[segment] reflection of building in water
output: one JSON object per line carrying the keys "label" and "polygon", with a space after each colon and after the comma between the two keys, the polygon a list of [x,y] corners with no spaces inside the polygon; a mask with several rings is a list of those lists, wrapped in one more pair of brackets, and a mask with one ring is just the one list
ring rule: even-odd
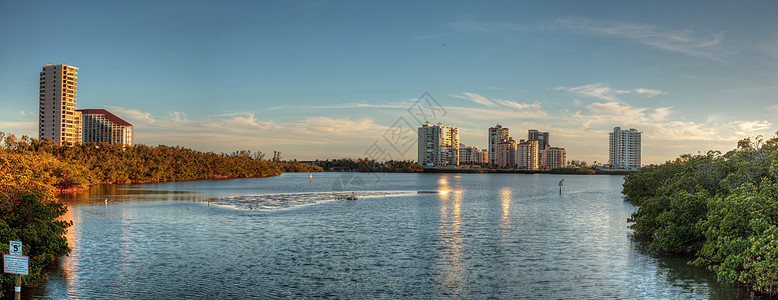
{"label": "reflection of building in water", "polygon": [[[441,200],[440,205],[440,217],[439,240],[441,244],[440,253],[437,253],[439,260],[437,264],[440,272],[438,282],[439,297],[443,296],[460,295],[464,292],[464,288],[466,284],[463,250],[464,244],[461,219],[461,207],[463,199],[463,192],[459,190],[438,194]],[[439,183],[439,191],[448,191],[449,187],[446,178],[440,178]]]}
{"label": "reflection of building in water", "polygon": [[81,229],[82,222],[81,221],[80,210],[75,210],[72,206],[68,206],[67,212],[58,219],[67,222],[72,222],[72,224],[67,230],[64,236],[67,240],[69,246],[71,250],[69,256],[61,258],[60,265],[62,269],[63,277],[67,279],[68,283],[67,288],[68,289],[67,294],[72,295],[77,294],[76,287],[80,286],[79,283],[80,279],[78,275],[82,272],[79,272],[81,250],[79,246],[80,243]]}

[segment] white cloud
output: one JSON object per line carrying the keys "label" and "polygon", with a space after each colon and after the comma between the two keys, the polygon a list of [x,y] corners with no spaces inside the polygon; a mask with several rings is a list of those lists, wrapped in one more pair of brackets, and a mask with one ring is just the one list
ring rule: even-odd
{"label": "white cloud", "polygon": [[654,109],[654,111],[650,116],[653,121],[662,122],[667,121],[669,117],[672,113],[672,107],[662,107]]}
{"label": "white cloud", "polygon": [[155,122],[155,120],[152,116],[151,113],[143,112],[139,110],[120,107],[114,106],[106,106],[107,110],[132,124],[150,124]]}
{"label": "white cloud", "polygon": [[453,95],[455,94],[450,95],[450,96],[466,100],[492,108],[495,108],[499,106],[493,102],[485,97],[477,94],[467,92],[463,92],[462,95]]}
{"label": "white cloud", "polygon": [[663,94],[663,92],[659,90],[650,89],[642,88],[638,88],[633,90],[634,93],[644,95],[650,98],[650,97],[654,97],[658,95]]}
{"label": "white cloud", "polygon": [[624,39],[656,48],[665,51],[679,53],[698,58],[724,62],[722,57],[726,53],[720,48],[724,38],[723,33],[718,32],[709,34],[703,37],[693,30],[680,30],[668,29],[653,25],[648,25],[612,22],[602,22],[579,18],[562,18],[549,23],[547,27],[551,29],[563,29],[580,33]]}
{"label": "white cloud", "polygon": [[188,115],[184,112],[172,112],[169,114],[171,117],[172,121],[177,122],[184,122],[188,121]]}
{"label": "white cloud", "polygon": [[553,90],[562,91],[566,91],[581,96],[585,97],[602,99],[603,100],[614,101],[618,99],[617,95],[626,94],[636,94],[645,96],[650,98],[664,93],[660,90],[642,88],[638,88],[630,90],[620,90],[609,87],[608,83],[598,82],[596,83],[574,87],[565,87],[563,86],[554,88]]}
{"label": "white cloud", "polygon": [[576,123],[581,124],[583,129],[591,129],[620,126],[624,128],[635,128],[644,132],[644,136],[656,142],[665,141],[713,141],[720,142],[737,140],[744,137],[764,133],[773,125],[769,122],[764,120],[750,121],[739,120],[726,122],[723,115],[710,115],[705,122],[670,120],[670,116],[674,113],[671,107],[650,108],[636,107],[614,101],[604,102],[593,103],[570,115]]}
{"label": "white cloud", "polygon": [[36,121],[37,117],[37,114],[32,112],[19,111],[17,114],[17,118],[15,118],[19,121]]}
{"label": "white cloud", "polygon": [[471,101],[488,107],[492,109],[498,109],[502,110],[506,108],[510,109],[516,112],[531,113],[538,117],[542,116],[546,118],[547,113],[543,111],[540,102],[536,102],[532,104],[520,103],[515,101],[492,98],[491,99],[475,93],[463,92],[462,95],[450,95],[450,96]]}
{"label": "white cloud", "polygon": [[735,129],[735,133],[744,137],[749,136],[753,136],[757,135],[762,132],[771,128],[772,124],[764,119],[759,121],[734,121],[729,123],[730,126]]}

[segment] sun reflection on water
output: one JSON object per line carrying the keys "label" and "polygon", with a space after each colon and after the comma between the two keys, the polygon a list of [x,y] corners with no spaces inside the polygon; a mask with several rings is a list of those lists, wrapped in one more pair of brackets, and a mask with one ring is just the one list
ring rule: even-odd
{"label": "sun reflection on water", "polygon": [[500,199],[501,201],[502,213],[500,225],[501,230],[503,239],[505,239],[509,233],[511,228],[510,217],[510,209],[512,201],[512,190],[508,187],[504,187],[499,192]]}
{"label": "sun reflection on water", "polygon": [[[439,255],[440,259],[437,263],[440,272],[439,285],[439,296],[462,295],[466,284],[466,270],[464,264],[464,257],[463,252],[464,242],[462,228],[461,211],[461,207],[463,200],[463,191],[459,190],[448,192],[449,188],[448,183],[444,177],[439,180],[440,200],[440,219],[439,238],[441,247],[439,247]],[[450,196],[451,201],[448,201]]]}

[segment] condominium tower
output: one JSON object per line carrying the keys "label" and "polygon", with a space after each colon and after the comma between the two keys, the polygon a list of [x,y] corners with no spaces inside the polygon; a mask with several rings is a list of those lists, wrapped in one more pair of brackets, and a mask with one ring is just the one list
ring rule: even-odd
{"label": "condominium tower", "polygon": [[509,128],[504,128],[498,124],[494,127],[489,128],[488,153],[488,163],[497,165],[497,148],[499,144],[508,140],[509,136]]}
{"label": "condominium tower", "polygon": [[538,141],[534,140],[521,140],[517,147],[517,158],[516,160],[518,169],[524,169],[535,170],[539,168],[539,150]]}
{"label": "condominium tower", "polygon": [[425,167],[450,167],[459,165],[459,131],[458,127],[453,127],[445,126],[440,123],[433,125],[426,121],[422,126],[418,128],[418,160],[419,164]]}
{"label": "condominium tower", "polygon": [[615,127],[613,132],[609,133],[609,163],[613,169],[639,169],[641,166],[641,133],[635,129],[623,130],[619,127]]}
{"label": "condominium tower", "polygon": [[76,81],[78,68],[64,64],[56,65],[46,64],[40,73],[39,116],[39,139],[49,138],[56,145],[80,144],[82,140],[82,128],[81,113],[75,110],[76,86]]}
{"label": "condominium tower", "polygon": [[541,166],[547,169],[553,169],[562,168],[566,166],[566,152],[564,148],[547,146],[541,155]]}
{"label": "condominium tower", "polygon": [[517,162],[516,153],[517,155],[517,143],[513,138],[509,137],[507,139],[497,144],[496,153],[495,157],[496,157],[495,165],[499,168],[506,168],[511,169],[516,168]]}
{"label": "condominium tower", "polygon": [[99,143],[120,144],[126,146],[133,146],[134,133],[133,126],[127,122],[104,109],[85,109],[77,111],[82,113],[83,122],[82,126],[83,130],[83,143]]}
{"label": "condominium tower", "polygon": [[537,130],[533,129],[529,129],[531,130],[528,130],[528,140],[534,140],[538,141],[538,147],[539,151],[541,151],[545,150],[546,146],[550,145],[549,134],[549,132],[541,132]]}

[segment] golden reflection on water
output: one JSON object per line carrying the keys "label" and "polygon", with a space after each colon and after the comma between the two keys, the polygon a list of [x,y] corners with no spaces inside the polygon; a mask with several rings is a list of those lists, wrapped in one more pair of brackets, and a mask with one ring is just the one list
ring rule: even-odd
{"label": "golden reflection on water", "polygon": [[502,211],[502,215],[500,225],[503,241],[507,237],[510,231],[511,224],[510,221],[510,209],[512,201],[512,190],[508,187],[504,187],[499,191],[499,195],[501,200]]}
{"label": "golden reflection on water", "polygon": [[[439,239],[441,243],[440,251],[439,255],[440,259],[437,264],[440,271],[440,279],[439,296],[454,295],[462,295],[466,283],[465,278],[466,272],[464,264],[463,250],[464,244],[462,228],[461,211],[461,207],[463,200],[463,190],[456,190],[445,193],[439,193],[440,200],[440,218]],[[449,191],[448,181],[444,178],[439,179],[439,190],[444,191]],[[452,201],[448,201],[450,196]]]}
{"label": "golden reflection on water", "polygon": [[62,270],[63,277],[66,278],[68,294],[74,293],[79,285],[78,269],[79,262],[78,258],[80,254],[79,244],[81,220],[80,212],[76,213],[72,206],[68,206],[67,212],[60,217],[61,220],[66,221],[71,221],[72,225],[66,231],[65,236],[71,251],[68,257],[62,257],[60,263]]}

